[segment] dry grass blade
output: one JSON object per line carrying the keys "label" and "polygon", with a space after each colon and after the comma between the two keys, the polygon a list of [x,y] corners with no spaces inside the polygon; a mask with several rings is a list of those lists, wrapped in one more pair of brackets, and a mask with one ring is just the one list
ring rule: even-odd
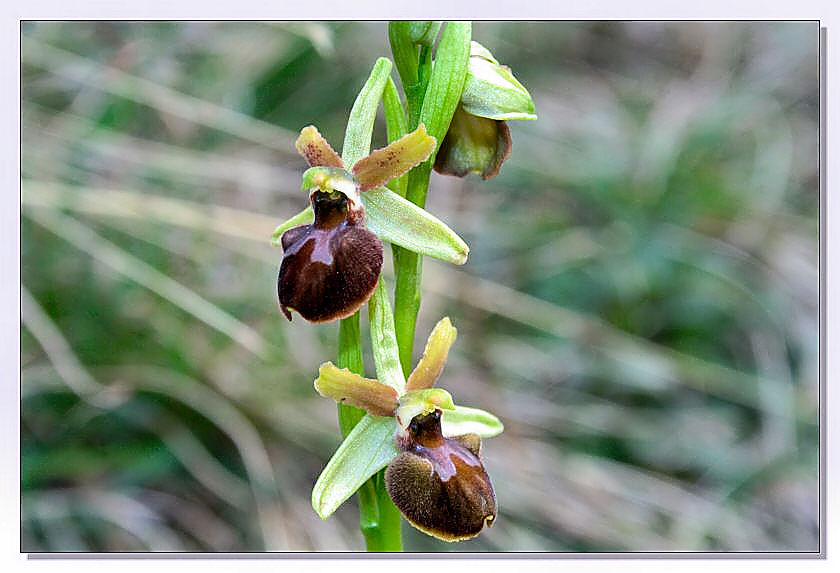
{"label": "dry grass blade", "polygon": [[55,490],[29,494],[22,499],[22,504],[26,510],[23,515],[29,519],[48,520],[67,520],[76,515],[85,515],[101,519],[129,533],[141,543],[140,550],[179,551],[185,550],[183,544],[176,533],[164,523],[163,518],[150,507],[134,498],[123,493],[110,490],[96,489],[72,489],[70,490]]}
{"label": "dry grass blade", "polygon": [[80,362],[72,350],[69,344],[60,331],[34,298],[26,287],[21,286],[21,319],[24,325],[40,344],[48,358],[61,378],[71,390],[81,398],[98,407],[105,407],[109,404],[107,400],[103,400],[101,394],[104,387],[95,380]]}
{"label": "dry grass blade", "polygon": [[[439,295],[457,299],[461,302],[558,336],[605,349],[609,355],[618,360],[635,356],[637,366],[641,365],[653,379],[675,383],[684,383],[699,391],[725,398],[734,402],[753,406],[758,384],[778,386],[784,383],[777,380],[756,376],[657,344],[617,329],[600,319],[559,306],[486,279],[456,270],[428,264],[430,279],[427,284],[430,290]],[[804,396],[800,392],[797,396],[802,405],[796,412],[806,421],[812,421],[812,417],[803,415],[808,410]],[[455,284],[459,286],[455,291],[437,286]]]}
{"label": "dry grass blade", "polygon": [[296,135],[279,127],[196,97],[185,94],[148,80],[127,73],[117,68],[100,63],[39,41],[31,36],[23,38],[21,53],[25,63],[38,66],[69,79],[109,93],[147,105],[169,114],[231,134],[245,140],[289,153],[293,148]]}
{"label": "dry grass blade", "polygon": [[170,278],[141,260],[119,248],[97,234],[87,226],[69,217],[45,210],[36,210],[28,209],[27,216],[50,231],[58,235],[125,276],[158,294],[211,327],[228,336],[238,344],[260,357],[265,356],[270,344],[255,330],[200,296],[195,292]]}
{"label": "dry grass blade", "polygon": [[135,137],[121,132],[102,128],[88,118],[67,112],[56,113],[29,102],[23,102],[24,158],[37,160],[46,154],[51,162],[67,151],[69,145],[77,145],[96,156],[101,156],[111,162],[144,170],[157,169],[168,172],[179,180],[189,180],[206,184],[208,180],[215,186],[238,185],[255,192],[268,192],[299,197],[299,172],[274,165],[271,156],[266,153],[263,161],[258,160],[261,154],[250,153],[248,157],[241,157],[207,151],[197,151],[183,147]]}
{"label": "dry grass blade", "polygon": [[[595,317],[564,308],[489,280],[441,265],[429,264],[427,286],[432,294],[456,299],[463,303],[555,335],[599,347],[618,360],[632,356],[638,359],[652,379],[674,383],[684,383],[697,390],[750,406],[754,405],[759,385],[782,386],[784,382],[762,376],[757,376],[674,350],[622,331]],[[212,207],[208,216],[205,208],[194,202],[142,195],[135,192],[98,189],[77,193],[68,193],[70,188],[42,182],[25,182],[23,201],[46,206],[73,208],[86,212],[111,216],[150,217],[188,228],[207,229],[230,236],[263,242],[276,221],[270,217],[241,210]],[[812,420],[804,391],[796,391],[796,417],[804,421]],[[458,289],[444,289],[437,285],[458,284]],[[126,209],[123,205],[133,205],[134,209]],[[146,209],[139,210],[142,203]]]}
{"label": "dry grass blade", "polygon": [[[113,389],[98,383],[78,359],[70,346],[57,327],[26,288],[21,287],[21,314],[23,323],[40,344],[61,379],[81,399],[98,408],[112,408],[126,401],[129,397],[119,385]],[[244,503],[248,486],[221,465],[204,447],[189,430],[172,418],[167,419],[162,412],[154,425],[147,424],[149,430],[158,434],[170,450],[198,480],[217,495],[232,505],[238,506]],[[165,432],[160,427],[169,428]]]}
{"label": "dry grass blade", "polygon": [[124,217],[135,219],[151,219],[198,231],[207,231],[268,244],[271,234],[277,223],[277,218],[213,204],[208,205],[192,201],[133,191],[98,188],[86,188],[43,181],[24,180],[22,199],[24,205],[47,207],[51,209],[71,209],[78,212],[100,215]]}
{"label": "dry grass blade", "polygon": [[[150,391],[172,398],[197,411],[218,426],[236,446],[249,477],[248,484],[252,491],[265,549],[270,550],[289,548],[287,528],[283,522],[277,486],[272,465],[261,436],[250,420],[225,398],[198,381],[176,371],[145,365],[137,365],[114,368],[99,368],[97,372],[101,379],[112,380],[129,389]],[[51,380],[49,373],[41,369],[30,368],[22,375],[26,380],[27,395],[54,387],[57,381]]]}

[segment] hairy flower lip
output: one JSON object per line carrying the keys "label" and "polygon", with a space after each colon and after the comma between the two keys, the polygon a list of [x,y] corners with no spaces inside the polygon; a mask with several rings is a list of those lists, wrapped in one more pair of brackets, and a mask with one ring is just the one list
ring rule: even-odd
{"label": "hairy flower lip", "polygon": [[441,433],[441,411],[437,409],[431,413],[414,417],[405,434],[398,436],[397,446],[403,452],[388,465],[385,476],[387,490],[392,500],[409,523],[428,534],[449,542],[465,540],[479,535],[485,526],[491,527],[496,519],[497,507],[493,487],[480,459],[480,439],[474,433],[447,439]]}
{"label": "hairy flower lip", "polygon": [[282,312],[290,321],[292,310],[313,323],[329,322],[348,317],[357,311],[372,295],[376,286],[383,261],[382,244],[374,234],[365,228],[363,208],[355,209],[351,200],[342,194],[314,190],[309,197],[315,213],[314,224],[295,227],[285,232],[281,238],[284,254],[278,274],[278,298]]}

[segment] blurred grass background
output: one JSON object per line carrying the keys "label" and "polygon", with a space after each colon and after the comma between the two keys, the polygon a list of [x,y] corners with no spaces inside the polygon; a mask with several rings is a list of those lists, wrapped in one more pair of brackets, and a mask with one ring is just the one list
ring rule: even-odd
{"label": "blurred grass background", "polygon": [[[500,505],[498,524],[475,540],[450,546],[404,526],[407,551],[817,551],[818,541],[818,40],[816,23],[477,22],[472,35],[512,69],[535,98],[539,121],[511,123],[515,151],[496,180],[433,178],[428,207],[470,243],[471,259],[462,269],[427,260],[416,354],[435,321],[448,314],[461,333],[441,382],[460,403],[488,409],[505,421],[506,432],[483,446]],[[322,523],[309,506],[310,487],[339,442],[334,404],[318,397],[311,384],[320,362],[334,358],[337,326],[286,322],[277,309],[275,283],[281,252],[267,244],[274,226],[306,205],[298,186],[304,165],[291,146],[297,130],[313,122],[339,150],[349,108],[377,55],[389,55],[385,23],[197,23],[32,22],[22,25],[22,127],[21,530],[23,551],[176,551],[357,550],[363,547],[354,501]],[[380,124],[374,144],[385,144]]]}

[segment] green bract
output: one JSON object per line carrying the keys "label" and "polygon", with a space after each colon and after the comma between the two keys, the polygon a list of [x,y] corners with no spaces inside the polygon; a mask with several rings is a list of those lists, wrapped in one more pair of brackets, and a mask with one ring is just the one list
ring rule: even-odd
{"label": "green bract", "polygon": [[400,397],[405,391],[405,380],[400,363],[394,330],[392,310],[385,291],[384,280],[380,278],[379,284],[369,303],[370,332],[375,366],[379,381],[395,389]]}
{"label": "green bract", "polygon": [[449,22],[443,30],[426,92],[419,115],[419,122],[425,124],[429,134],[436,138],[439,147],[460,99],[467,73],[467,66],[469,58],[469,41],[471,34],[471,22]]}
{"label": "green bract", "polygon": [[491,438],[503,432],[504,426],[497,417],[483,410],[456,405],[453,409],[443,411],[442,427],[444,436],[450,437],[472,433],[476,434],[483,438]]}

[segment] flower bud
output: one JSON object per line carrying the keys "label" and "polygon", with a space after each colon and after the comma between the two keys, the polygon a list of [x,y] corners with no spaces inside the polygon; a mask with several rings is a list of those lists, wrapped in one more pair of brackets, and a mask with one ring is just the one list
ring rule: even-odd
{"label": "flower bud", "polygon": [[496,176],[504,162],[511,153],[512,143],[509,129],[505,122],[468,114],[460,104],[453,117],[446,135],[435,159],[434,168],[438,173],[463,177],[471,173],[478,173],[485,180]]}
{"label": "flower bud", "polygon": [[407,434],[398,439],[398,446],[404,451],[387,466],[385,477],[387,490],[394,503],[409,523],[428,534],[446,541],[459,541],[477,536],[486,525],[492,526],[496,516],[496,502],[494,490],[480,459],[480,439],[475,433],[446,439],[441,433],[441,409],[428,414],[415,417],[409,425]]}
{"label": "flower bud", "polygon": [[467,74],[460,101],[435,159],[434,169],[441,174],[463,177],[470,173],[478,173],[484,179],[494,178],[511,152],[512,144],[510,132],[504,120],[536,120],[533,102],[529,93],[515,78],[508,67],[500,64],[485,47],[473,41]]}

